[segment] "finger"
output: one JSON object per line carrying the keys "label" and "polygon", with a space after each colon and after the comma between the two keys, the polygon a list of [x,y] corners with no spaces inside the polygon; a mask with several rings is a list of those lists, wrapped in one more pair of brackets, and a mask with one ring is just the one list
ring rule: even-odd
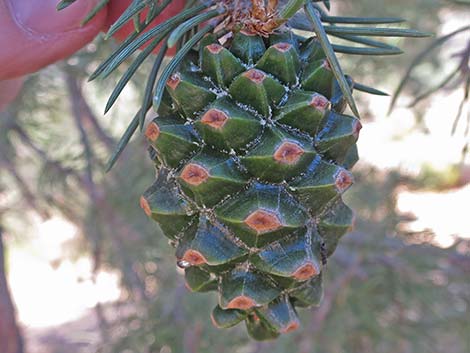
{"label": "finger", "polygon": [[39,1],[23,0],[0,0],[0,49],[0,76],[0,80],[10,79],[36,71],[49,64],[69,56],[89,42],[98,34],[105,22],[107,12],[104,10],[85,26],[81,26],[80,22],[99,0],[80,0],[60,12],[56,10],[57,0],[43,0]]}

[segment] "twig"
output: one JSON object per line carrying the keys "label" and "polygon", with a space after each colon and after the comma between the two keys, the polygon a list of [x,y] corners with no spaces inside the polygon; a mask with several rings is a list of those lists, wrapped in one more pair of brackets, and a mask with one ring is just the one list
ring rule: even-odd
{"label": "twig", "polygon": [[299,345],[300,352],[305,353],[310,353],[312,350],[311,344],[312,340],[312,336],[317,335],[321,330],[325,321],[332,309],[335,301],[342,288],[346,287],[351,282],[353,278],[357,276],[360,270],[360,266],[362,261],[359,257],[344,271],[343,275],[338,278],[325,290],[325,294],[321,305],[318,309],[314,311],[310,326],[307,331],[308,335],[303,337]]}
{"label": "twig", "polygon": [[311,330],[315,333],[320,332],[325,320],[332,309],[333,305],[338,293],[341,293],[341,289],[347,286],[351,281],[357,274],[360,268],[361,259],[357,259],[352,266],[351,266],[344,272],[342,276],[335,280],[335,282],[326,289],[322,305],[320,306],[318,310],[314,311],[313,318],[311,325]]}
{"label": "twig", "polygon": [[86,161],[86,177],[85,181],[88,186],[87,188],[90,192],[92,201],[97,201],[99,197],[93,179],[93,158],[94,158],[91,146],[87,134],[83,125],[83,119],[82,110],[80,107],[80,96],[81,98],[80,88],[75,78],[68,72],[64,71],[66,84],[69,92],[70,97],[72,114],[76,127],[80,134],[80,139],[84,150]]}
{"label": "twig", "polygon": [[37,212],[41,217],[45,219],[49,218],[49,213],[39,205],[37,199],[29,187],[27,183],[19,172],[14,164],[10,159],[5,156],[0,156],[0,165],[12,176],[19,188],[23,197],[27,201],[28,207]]}
{"label": "twig", "polygon": [[76,98],[78,99],[78,103],[84,117],[89,121],[98,137],[103,143],[110,152],[112,150],[115,143],[114,139],[106,133],[98,121],[96,115],[92,112],[91,108],[88,104],[80,90],[76,91]]}
{"label": "twig", "polygon": [[[81,90],[75,78],[67,72],[65,72],[65,79],[69,92],[71,103],[72,114],[76,127],[80,134],[80,140],[85,152],[86,164],[85,180],[84,181],[85,187],[88,192],[93,207],[98,204],[102,203],[103,196],[98,191],[93,178],[93,153],[84,125],[84,120],[85,116],[91,117],[91,111],[86,112],[89,114],[83,114],[85,109],[90,110],[81,93]],[[92,281],[95,285],[97,281],[97,275],[101,265],[102,244],[103,236],[99,226],[100,222],[94,222],[94,227],[95,233],[93,251],[93,261],[94,263],[92,277]],[[99,302],[95,305],[94,309],[99,325],[102,341],[109,342],[108,326],[109,326],[101,304]],[[98,210],[93,214],[98,218],[100,217],[100,211]]]}
{"label": "twig", "polygon": [[[85,177],[82,183],[88,195],[93,206],[96,209],[95,216],[106,221],[115,232],[110,238],[112,246],[119,255],[123,262],[123,270],[129,280],[137,300],[146,300],[145,288],[138,274],[133,267],[133,262],[126,253],[122,244],[125,239],[138,239],[137,234],[124,222],[117,216],[112,207],[106,200],[103,193],[98,190],[93,178],[93,171],[94,157],[90,141],[85,128],[85,118],[90,119],[93,115],[85,101],[78,83],[72,75],[64,70],[66,83],[70,94],[72,114],[77,128],[79,132],[81,143],[84,149],[86,161],[86,168]],[[95,264],[93,274],[94,280],[96,280],[96,275],[100,267],[102,250],[101,248],[103,235],[98,226],[100,222],[95,222],[96,238],[93,251]],[[94,310],[97,312],[101,327],[105,328],[107,325],[106,321],[101,321],[104,317],[104,312],[100,311],[100,307],[96,306]],[[83,115],[84,108],[88,113]],[[96,124],[95,129],[100,125]],[[107,333],[102,335],[106,337]]]}
{"label": "twig", "polygon": [[60,162],[55,160],[51,160],[46,152],[35,144],[27,133],[20,125],[16,123],[11,129],[18,134],[21,139],[21,141],[24,145],[28,147],[42,160],[44,164],[53,168],[60,173],[64,174],[64,177],[69,175],[74,176],[78,181],[81,177],[74,169],[63,166]]}
{"label": "twig", "polygon": [[21,332],[16,322],[16,315],[14,306],[7,283],[4,254],[3,233],[1,226],[0,227],[0,352],[5,353],[24,353],[24,345]]}
{"label": "twig", "polygon": [[187,326],[187,327],[184,333],[184,352],[187,353],[198,353],[201,341],[202,327],[201,321],[197,321],[193,326]]}

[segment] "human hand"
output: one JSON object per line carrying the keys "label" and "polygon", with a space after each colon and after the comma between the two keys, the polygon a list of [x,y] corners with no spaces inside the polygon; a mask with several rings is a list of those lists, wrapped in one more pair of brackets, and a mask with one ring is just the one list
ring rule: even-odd
{"label": "human hand", "polygon": [[[127,7],[132,0],[113,0],[86,25],[80,26],[81,22],[86,15],[96,4],[99,0],[79,0],[67,8],[60,12],[56,10],[57,0],[43,0],[39,1],[25,0],[0,0],[0,111],[13,100],[20,89],[23,76],[36,71],[48,65],[71,55],[88,43],[102,30],[106,30],[120,15]],[[176,0],[171,3],[161,16],[156,19],[154,23],[160,23],[180,11],[184,5],[185,0]],[[129,23],[114,36],[119,40],[125,38],[133,29],[133,24]]]}

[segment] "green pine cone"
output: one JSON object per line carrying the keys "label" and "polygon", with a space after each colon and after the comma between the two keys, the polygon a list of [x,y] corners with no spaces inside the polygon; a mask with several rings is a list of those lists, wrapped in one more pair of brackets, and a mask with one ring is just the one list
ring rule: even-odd
{"label": "green pine cone", "polygon": [[326,258],[332,254],[342,236],[352,227],[353,213],[341,200],[341,196],[354,182],[349,169],[358,161],[356,143],[361,125],[356,118],[342,114],[345,104],[329,64],[316,40],[294,36],[290,33],[276,33],[266,38],[239,32],[223,46],[218,43],[204,44],[198,51],[200,58],[179,67],[167,84],[165,114],[149,124],[146,131],[158,172],[158,178],[141,199],[141,204],[147,214],[157,222],[176,247],[177,264],[185,270],[187,287],[193,291],[219,291],[219,300],[211,316],[214,326],[226,328],[245,321],[249,333],[257,340],[271,339],[300,327],[296,308],[318,306],[322,296],[322,274]]}

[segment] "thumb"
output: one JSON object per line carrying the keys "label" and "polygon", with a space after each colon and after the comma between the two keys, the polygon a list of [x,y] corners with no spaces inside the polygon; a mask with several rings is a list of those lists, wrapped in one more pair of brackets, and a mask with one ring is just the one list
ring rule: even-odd
{"label": "thumb", "polygon": [[101,11],[98,15],[85,26],[81,26],[80,23],[86,15],[96,4],[99,0],[79,0],[64,10],[59,12],[56,8],[58,0],[43,0],[39,1],[23,0],[0,0],[0,80],[10,79],[28,74],[54,62],[69,56],[89,42],[97,35],[105,22],[106,10]]}

